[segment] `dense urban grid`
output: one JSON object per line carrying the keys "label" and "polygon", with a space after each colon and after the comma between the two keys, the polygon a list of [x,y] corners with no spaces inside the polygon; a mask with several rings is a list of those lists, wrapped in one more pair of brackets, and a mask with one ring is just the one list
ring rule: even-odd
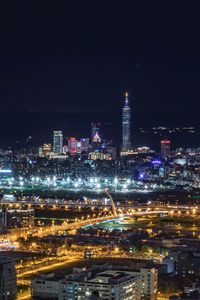
{"label": "dense urban grid", "polygon": [[132,117],[127,93],[122,114],[122,140],[120,149],[101,135],[101,123],[91,123],[91,136],[78,139],[71,137],[65,142],[62,131],[54,130],[52,137],[52,144],[43,144],[39,149],[1,150],[0,164],[1,217],[0,256],[0,299],[58,299],[183,299],[190,294],[192,298],[199,297],[200,263],[200,172],[200,148],[188,149],[172,149],[170,140],[166,139],[160,140],[160,152],[155,151],[146,146],[135,148],[131,125]]}

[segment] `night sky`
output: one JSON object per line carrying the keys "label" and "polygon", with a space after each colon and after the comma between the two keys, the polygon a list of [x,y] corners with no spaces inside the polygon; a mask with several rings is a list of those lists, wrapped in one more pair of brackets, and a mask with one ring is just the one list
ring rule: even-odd
{"label": "night sky", "polygon": [[[200,110],[200,7],[197,1],[188,1],[186,6],[183,1],[147,1],[120,1],[121,5],[117,5],[116,1],[12,1],[2,1],[0,11],[0,28],[1,32],[0,57],[0,113],[12,110],[47,111],[57,110],[67,112],[98,112],[120,110],[123,102],[123,92],[128,91],[130,95],[131,106],[138,112],[190,112]],[[134,5],[129,3],[138,2]]]}

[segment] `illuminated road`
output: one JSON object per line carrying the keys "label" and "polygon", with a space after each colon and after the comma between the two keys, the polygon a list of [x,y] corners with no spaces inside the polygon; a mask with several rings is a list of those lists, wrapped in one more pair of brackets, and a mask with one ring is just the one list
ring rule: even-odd
{"label": "illuminated road", "polygon": [[[78,261],[83,258],[83,254],[82,257],[80,254],[80,257],[74,256],[73,258],[73,256],[69,258],[63,258],[63,261],[57,262],[55,264],[55,262],[51,264],[51,263],[47,266],[43,266],[37,267],[32,270],[23,272],[17,275],[17,279],[18,279],[22,278],[22,283],[23,279],[24,278],[26,278],[25,281],[27,282],[27,277],[37,274],[38,272],[42,272],[47,271],[53,269],[60,268],[58,267],[64,266],[72,262],[74,262]],[[18,282],[20,282],[19,280]]]}
{"label": "illuminated road", "polygon": [[[79,252],[80,253],[75,256],[71,255],[71,257],[67,256],[62,258],[64,260],[63,261],[51,263],[47,266],[43,266],[37,267],[32,270],[23,272],[22,273],[17,275],[17,282],[18,284],[22,284],[27,286],[27,290],[24,294],[17,298],[18,299],[23,300],[27,299],[31,299],[30,289],[28,289],[30,287],[31,283],[31,277],[36,274],[40,272],[48,271],[52,271],[61,267],[66,266],[66,267],[71,263],[77,262],[82,260],[83,256],[83,253]],[[94,259],[98,259],[105,258],[103,259],[116,258],[131,259],[136,258],[140,258],[148,260],[152,259],[151,258],[142,256],[143,257],[126,255],[122,253],[121,254],[113,250],[113,252],[111,253],[105,253],[99,252],[95,255]]]}
{"label": "illuminated road", "polygon": [[[50,208],[57,209],[80,208],[78,209],[85,208],[95,207],[98,208],[111,208],[112,204],[91,203],[85,202],[87,203],[76,201],[67,200],[51,199],[47,200],[43,199],[35,200],[36,201],[24,200],[20,201],[14,200],[16,201],[2,200],[4,199],[0,200],[0,204],[8,206],[9,208],[34,207],[39,209],[39,208],[43,209],[48,207]],[[177,209],[186,211],[187,210],[195,209],[200,212],[200,206],[190,205],[161,205],[161,204],[154,206],[156,205],[146,204],[142,205],[120,204],[115,204],[117,210],[118,209],[130,209],[137,210],[139,209],[144,211],[150,208],[152,209],[155,208],[167,210],[173,209],[177,210]]]}
{"label": "illuminated road", "polygon": [[17,299],[18,300],[30,300],[31,299],[31,295],[30,291],[23,293],[22,296],[18,296]]}
{"label": "illuminated road", "polygon": [[35,275],[40,272],[50,271],[50,270],[59,268],[60,267],[66,266],[71,263],[80,261],[83,257],[83,256],[78,257],[80,258],[74,257],[73,256],[71,257],[63,258],[63,261],[51,263],[47,266],[43,266],[37,267],[32,270],[23,272],[17,275],[17,284],[19,285],[21,284],[27,286],[27,290],[23,294],[18,296],[17,299],[23,300],[30,299],[31,299],[31,293],[29,288],[31,284],[31,279],[28,278],[33,277],[31,276]]}
{"label": "illuminated road", "polygon": [[15,229],[11,229],[9,233],[2,234],[1,236],[1,240],[8,240],[11,242],[16,242],[18,238],[22,237],[27,238],[28,234],[37,237],[43,237],[54,234],[57,234],[64,231],[76,230],[81,227],[88,224],[92,224],[107,220],[109,220],[113,218],[112,216],[106,216],[104,217],[100,217],[92,219],[83,220],[79,220],[79,221],[67,224],[61,225],[52,226],[36,227],[26,229],[20,228]]}

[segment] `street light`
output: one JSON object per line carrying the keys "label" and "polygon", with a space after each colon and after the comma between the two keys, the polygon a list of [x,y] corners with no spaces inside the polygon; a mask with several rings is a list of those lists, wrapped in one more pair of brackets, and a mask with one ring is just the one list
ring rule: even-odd
{"label": "street light", "polygon": [[101,186],[101,184],[100,183],[96,183],[98,184],[96,185],[99,190]]}
{"label": "street light", "polygon": [[117,184],[118,182],[118,178],[116,176],[114,179],[114,184]]}
{"label": "street light", "polygon": [[75,182],[74,185],[75,188],[79,187],[78,186],[78,182]]}

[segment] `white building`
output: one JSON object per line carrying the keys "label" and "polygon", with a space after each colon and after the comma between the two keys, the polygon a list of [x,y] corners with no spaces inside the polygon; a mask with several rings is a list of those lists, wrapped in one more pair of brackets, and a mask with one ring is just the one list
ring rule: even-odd
{"label": "white building", "polygon": [[47,299],[70,300],[85,300],[90,299],[91,295],[96,292],[102,300],[123,300],[156,299],[157,292],[158,276],[156,268],[146,269],[140,269],[140,271],[135,271],[119,268],[113,268],[110,266],[105,266],[103,267],[93,268],[88,270],[82,269],[75,272],[71,275],[67,276],[63,279],[59,279],[53,276],[53,274],[46,276],[42,275],[32,281],[32,289],[33,299]]}
{"label": "white building", "polygon": [[112,160],[112,158],[111,154],[107,153],[99,152],[90,152],[88,156],[88,159],[91,160]]}

